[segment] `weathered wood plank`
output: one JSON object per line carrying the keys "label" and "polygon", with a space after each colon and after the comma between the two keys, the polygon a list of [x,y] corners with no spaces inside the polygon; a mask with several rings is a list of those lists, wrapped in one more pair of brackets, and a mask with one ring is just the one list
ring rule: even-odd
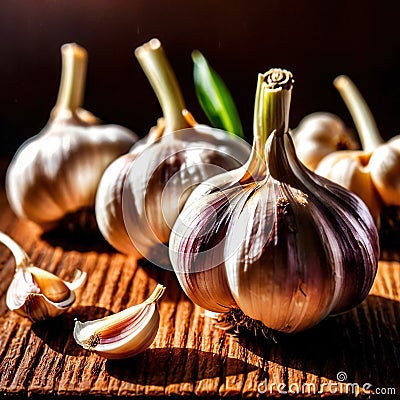
{"label": "weathered wood plank", "polygon": [[[55,319],[34,324],[7,309],[5,302],[5,294],[14,272],[14,262],[8,250],[0,246],[0,394],[20,394],[36,396],[149,396],[184,395],[232,397],[280,396],[284,390],[292,397],[301,397],[301,389],[305,395],[320,391],[333,397],[341,393],[331,393],[332,386],[343,391],[339,384],[358,383],[357,392],[362,392],[362,385],[369,382],[373,388],[395,388],[400,395],[400,261],[381,261],[377,278],[370,295],[360,306],[348,313],[327,319],[311,330],[291,336],[277,335],[277,344],[257,338],[245,337],[234,338],[215,326],[215,320],[204,315],[204,310],[192,304],[181,290],[173,273],[156,268],[145,262],[121,255],[101,241],[82,243],[58,236],[41,236],[39,230],[32,224],[17,220],[8,208],[4,196],[0,200],[1,213],[0,229],[9,234],[22,245],[35,263],[65,279],[71,279],[76,269],[87,272],[89,279],[77,292],[77,301],[67,313]],[[101,317],[141,302],[151,293],[158,281],[168,287],[159,305],[161,320],[157,336],[148,350],[128,360],[114,361],[106,360],[79,347],[72,337],[74,319],[87,320]],[[347,374],[347,380],[340,382],[339,372]]]}

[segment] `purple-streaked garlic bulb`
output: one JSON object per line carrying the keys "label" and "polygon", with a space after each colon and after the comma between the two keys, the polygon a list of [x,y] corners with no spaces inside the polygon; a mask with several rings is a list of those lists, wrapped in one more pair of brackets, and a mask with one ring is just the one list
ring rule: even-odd
{"label": "purple-streaked garlic bulb", "polygon": [[310,328],[329,315],[343,312],[359,304],[368,294],[375,278],[379,254],[378,233],[368,208],[359,198],[344,188],[313,173],[298,160],[288,126],[290,102],[293,83],[291,72],[279,69],[272,69],[258,78],[255,107],[253,151],[245,167],[212,178],[197,187],[190,196],[172,231],[169,244],[170,259],[183,290],[193,302],[213,312],[241,314],[276,331],[293,332]]}

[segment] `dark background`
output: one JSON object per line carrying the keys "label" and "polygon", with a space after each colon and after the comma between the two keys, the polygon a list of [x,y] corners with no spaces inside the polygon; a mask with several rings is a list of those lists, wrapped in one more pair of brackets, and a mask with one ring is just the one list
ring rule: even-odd
{"label": "dark background", "polygon": [[306,1],[250,0],[246,1],[116,0],[2,0],[0,4],[0,120],[1,132],[0,155],[10,156],[24,140],[38,132],[45,124],[56,99],[60,75],[60,45],[69,42],[76,42],[88,49],[89,57],[85,107],[107,123],[116,123],[127,126],[143,137],[161,114],[159,105],[133,53],[135,48],[154,37],[160,39],[175,70],[189,108],[200,123],[207,121],[196,99],[193,85],[191,51],[198,48],[223,78],[235,98],[246,132],[246,138],[251,141],[253,106],[257,74],[273,67],[282,67],[292,71],[295,78],[291,115],[292,129],[308,113],[324,110],[338,114],[352,127],[352,120],[331,81],[339,74],[348,74],[361,90],[374,114],[382,135],[386,138],[396,135],[400,127],[400,85],[398,78],[400,64],[399,15],[400,7],[384,1]]}

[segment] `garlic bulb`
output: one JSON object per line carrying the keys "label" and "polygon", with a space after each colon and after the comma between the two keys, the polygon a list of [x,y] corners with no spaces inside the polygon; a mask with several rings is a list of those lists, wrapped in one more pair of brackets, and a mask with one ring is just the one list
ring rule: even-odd
{"label": "garlic bulb", "polygon": [[289,109],[293,79],[289,71],[274,69],[259,75],[255,106],[253,151],[245,168],[212,178],[200,185],[193,191],[172,230],[169,252],[173,268],[185,293],[198,305],[214,312],[238,311],[274,330],[286,332],[300,331],[312,327],[328,315],[343,312],[355,306],[367,296],[375,277],[379,253],[378,233],[368,209],[359,198],[347,190],[311,172],[298,160],[288,126]]}
{"label": "garlic bulb", "polygon": [[373,152],[370,159],[371,178],[375,188],[383,202],[387,206],[400,206],[400,136],[396,136],[383,145],[376,148]]}
{"label": "garlic bulb", "polygon": [[39,225],[45,230],[53,229],[66,215],[93,208],[97,187],[102,174],[111,161],[129,150],[138,137],[129,130],[119,125],[100,125],[99,120],[87,111],[81,108],[85,83],[87,56],[87,50],[73,43],[61,46],[62,62],[62,73],[58,99],[47,124],[41,132],[21,145],[14,157],[7,172],[6,189],[10,205],[18,217],[29,219]]}
{"label": "garlic bulb", "polygon": [[157,303],[160,299],[165,291],[165,287],[159,284],[149,298],[141,304],[134,306],[107,317],[83,323],[76,321],[73,334],[76,341],[82,347],[109,359],[119,359],[131,357],[147,349],[154,340],[158,330],[160,317],[157,307]]}
{"label": "garlic bulb", "polygon": [[15,257],[16,265],[16,269],[15,274],[7,292],[6,299],[7,307],[21,315],[27,317],[34,322],[48,318],[57,316],[65,312],[76,300],[75,291],[84,283],[87,274],[78,271],[73,282],[64,281],[53,274],[47,271],[32,265],[30,259],[23,249],[13,240],[5,234],[0,231],[0,242],[7,246]]}
{"label": "garlic bulb", "polygon": [[209,177],[239,167],[248,157],[251,148],[246,142],[224,131],[197,124],[185,107],[184,101],[175,76],[160,43],[156,38],[136,49],[135,53],[158,98],[164,115],[157,127],[152,129],[151,134],[133,147],[130,153],[121,157],[110,165],[101,179],[96,198],[96,216],[98,225],[103,235],[110,244],[120,251],[140,257],[144,256],[155,264],[168,268],[169,264],[167,243],[172,226],[185,202],[187,197],[196,185]]}
{"label": "garlic bulb", "polygon": [[304,117],[292,134],[296,148],[296,152],[301,162],[310,169],[314,170],[323,157],[332,152],[340,150],[354,150],[359,148],[357,141],[354,137],[353,133],[347,128],[342,120],[337,116],[333,114],[325,112],[315,112]]}
{"label": "garlic bulb", "polygon": [[378,227],[380,227],[380,217],[382,206],[400,206],[400,137],[398,136],[385,143],[380,135],[372,114],[360,92],[351,80],[345,76],[340,76],[335,79],[334,84],[343,98],[351,113],[361,139],[362,150],[358,151],[334,152],[323,158],[318,165],[315,172],[342,185],[361,197],[368,206]]}
{"label": "garlic bulb", "polygon": [[368,207],[378,228],[380,225],[381,203],[378,194],[371,178],[370,170],[368,165],[372,154],[371,152],[365,152],[361,150],[356,151],[341,151],[330,153],[320,161],[315,170],[316,173],[326,178],[343,186],[359,196],[365,203]]}

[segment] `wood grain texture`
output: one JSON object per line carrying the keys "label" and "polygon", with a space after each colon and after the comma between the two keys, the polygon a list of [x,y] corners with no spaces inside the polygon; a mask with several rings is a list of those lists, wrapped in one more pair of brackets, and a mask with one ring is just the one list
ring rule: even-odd
{"label": "wood grain texture", "polygon": [[[277,343],[249,337],[236,338],[216,328],[213,320],[204,314],[204,310],[192,304],[182,292],[173,273],[156,268],[148,263],[118,254],[100,239],[84,240],[55,234],[42,236],[33,224],[16,219],[2,194],[0,201],[1,213],[0,228],[21,244],[32,258],[33,262],[65,279],[71,279],[76,268],[87,272],[89,278],[83,287],[78,290],[76,303],[68,312],[58,318],[34,324],[6,308],[5,294],[14,272],[14,261],[6,247],[0,247],[0,398],[15,395],[50,398],[57,396],[68,398],[99,398],[111,396],[132,397],[156,397],[170,395],[209,397],[252,397],[279,396],[286,390],[290,397],[302,397],[301,392],[316,397],[334,397],[349,392],[349,397],[368,394],[361,387],[368,382],[371,390],[390,389],[400,395],[400,260],[395,252],[384,252],[393,261],[380,261],[379,272],[370,295],[359,307],[345,314],[327,319],[309,331],[293,335],[277,335]],[[72,337],[74,319],[87,320],[101,317],[141,302],[151,293],[158,281],[168,287],[159,305],[161,321],[157,336],[150,348],[141,354],[127,360],[110,361],[79,347]],[[347,380],[341,383],[337,375],[341,371],[347,374]],[[343,386],[345,382],[359,384],[348,387]]]}

